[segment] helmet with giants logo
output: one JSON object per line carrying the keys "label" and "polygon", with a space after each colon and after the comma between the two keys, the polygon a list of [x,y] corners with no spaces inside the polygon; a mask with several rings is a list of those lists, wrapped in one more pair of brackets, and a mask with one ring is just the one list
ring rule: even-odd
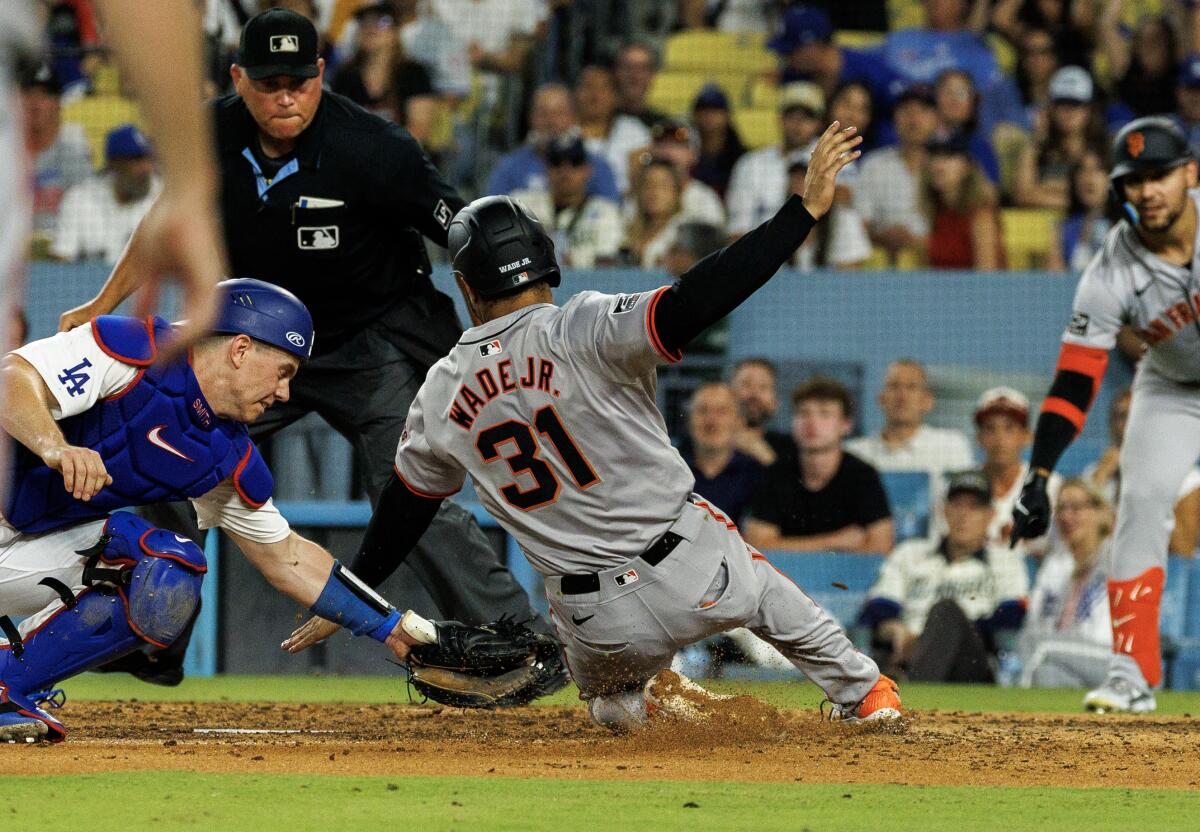
{"label": "helmet with giants logo", "polygon": [[1132,121],[1118,132],[1113,142],[1113,166],[1110,173],[1110,179],[1115,186],[1121,177],[1137,171],[1173,168],[1191,161],[1194,157],[1185,135],[1178,125],[1167,116],[1149,116]]}

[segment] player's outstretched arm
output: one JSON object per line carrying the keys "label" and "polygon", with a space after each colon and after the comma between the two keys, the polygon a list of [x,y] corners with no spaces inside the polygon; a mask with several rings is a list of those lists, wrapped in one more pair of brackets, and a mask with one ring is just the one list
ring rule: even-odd
{"label": "player's outstretched arm", "polygon": [[[386,644],[401,661],[406,657],[410,646],[436,641],[436,631],[430,622],[410,610],[402,615],[331,556],[325,549],[293,532],[286,538],[275,543],[260,543],[226,529],[237,545],[274,588],[301,604],[324,620],[350,629],[355,635],[367,635]],[[282,646],[293,653],[288,639]]]}
{"label": "player's outstretched arm", "polygon": [[[211,130],[201,102],[202,73],[200,25],[194,2],[145,3],[141,0],[97,0],[108,39],[126,76],[135,90],[155,144],[156,160],[164,180],[164,191],[140,224],[136,247],[130,246],[122,259],[129,259],[138,282],[148,287],[140,306],[148,311],[155,303],[159,282],[177,279],[184,293],[181,315],[187,321],[163,354],[167,358],[207,331],[216,315],[215,285],[225,274],[224,249],[217,226],[216,194],[217,178],[211,142]],[[59,323],[64,330],[80,323],[78,310],[73,310]]]}
{"label": "player's outstretched arm", "polygon": [[803,197],[792,196],[773,217],[735,242],[695,264],[661,297],[654,310],[655,328],[666,350],[672,352],[682,348],[701,332],[728,314],[770,279],[796,251],[818,220],[826,214],[832,205],[837,174],[860,154],[855,148],[862,142],[854,127],[843,129],[835,120],[820,138],[812,154]]}

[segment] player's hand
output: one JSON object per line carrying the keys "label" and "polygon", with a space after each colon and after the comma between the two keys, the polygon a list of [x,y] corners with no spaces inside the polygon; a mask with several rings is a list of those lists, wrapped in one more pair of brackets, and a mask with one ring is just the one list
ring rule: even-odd
{"label": "player's hand", "polygon": [[60,472],[63,476],[65,490],[79,500],[88,501],[113,481],[108,473],[101,457],[96,451],[86,448],[67,445],[62,445],[51,448],[43,454],[42,459],[47,466]]}
{"label": "player's hand", "polygon": [[1047,490],[1048,472],[1040,469],[1030,471],[1022,488],[1021,494],[1013,508],[1010,547],[1015,547],[1018,541],[1025,539],[1035,539],[1047,533],[1051,511]]}
{"label": "player's hand", "polygon": [[93,300],[62,313],[59,322],[59,332],[67,332],[87,323],[94,317],[112,312],[110,308],[103,308],[103,305]]}
{"label": "player's hand", "polygon": [[281,643],[281,648],[290,653],[297,653],[330,637],[340,629],[339,625],[318,616],[313,616],[291,634],[286,640]]}
{"label": "player's hand", "polygon": [[819,219],[829,211],[835,196],[837,174],[847,165],[861,155],[861,151],[854,149],[863,141],[854,126],[841,129],[840,122],[834,121],[821,136],[813,150],[806,174],[803,197],[804,206],[815,219]]}
{"label": "player's hand", "polygon": [[144,279],[135,314],[140,317],[150,314],[156,306],[161,285],[172,280],[181,284],[183,295],[178,317],[183,321],[159,357],[166,360],[181,353],[186,347],[208,332],[217,315],[217,294],[214,287],[223,277],[226,271],[224,247],[217,223],[217,207],[211,195],[203,190],[182,188],[174,191],[167,187],[147,213],[130,243],[128,258]]}

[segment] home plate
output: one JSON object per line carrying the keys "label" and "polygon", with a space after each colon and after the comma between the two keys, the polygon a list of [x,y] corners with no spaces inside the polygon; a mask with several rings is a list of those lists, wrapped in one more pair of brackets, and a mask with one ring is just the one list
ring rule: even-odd
{"label": "home plate", "polygon": [[292,729],[265,729],[243,728],[192,728],[192,734],[229,734],[244,735],[267,734],[273,735],[280,734],[332,734],[337,732],[330,730]]}

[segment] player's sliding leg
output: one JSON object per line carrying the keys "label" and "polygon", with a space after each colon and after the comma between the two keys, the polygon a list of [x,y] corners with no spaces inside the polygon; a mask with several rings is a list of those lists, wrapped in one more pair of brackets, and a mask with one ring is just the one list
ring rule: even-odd
{"label": "player's sliding leg", "polygon": [[778,571],[758,552],[750,550],[753,570],[759,585],[760,601],[755,617],[746,624],[747,628],[779,650],[790,662],[822,689],[833,706],[831,719],[876,721],[900,718],[901,702],[896,684],[881,673],[872,659],[856,650],[843,629],[827,612],[813,601],[793,582]]}
{"label": "player's sliding leg", "polygon": [[0,742],[43,737],[56,741],[65,738],[64,726],[43,707],[43,695],[56,683],[125,654],[145,644],[166,648],[185,628],[199,599],[202,576],[207,569],[203,553],[194,543],[127,513],[116,513],[103,524],[91,524],[86,528],[91,546],[81,554],[74,552],[81,539],[74,529],[28,540],[26,546],[0,561],[0,571],[10,577],[19,572],[20,560],[44,544],[59,545],[57,576],[46,576],[29,569],[24,580],[5,580],[3,601],[19,591],[26,600],[6,607],[13,615],[31,611],[28,598],[42,604],[48,591],[54,599],[13,628],[10,621],[0,653]]}
{"label": "player's sliding leg", "polygon": [[1160,611],[1170,535],[1174,521],[1174,507],[1182,481],[1200,454],[1200,398],[1191,390],[1147,373],[1138,373],[1120,459],[1121,485],[1108,590],[1113,633],[1113,652],[1106,682],[1085,696],[1085,707],[1096,712],[1150,712],[1157,706],[1152,691],[1162,683]]}

